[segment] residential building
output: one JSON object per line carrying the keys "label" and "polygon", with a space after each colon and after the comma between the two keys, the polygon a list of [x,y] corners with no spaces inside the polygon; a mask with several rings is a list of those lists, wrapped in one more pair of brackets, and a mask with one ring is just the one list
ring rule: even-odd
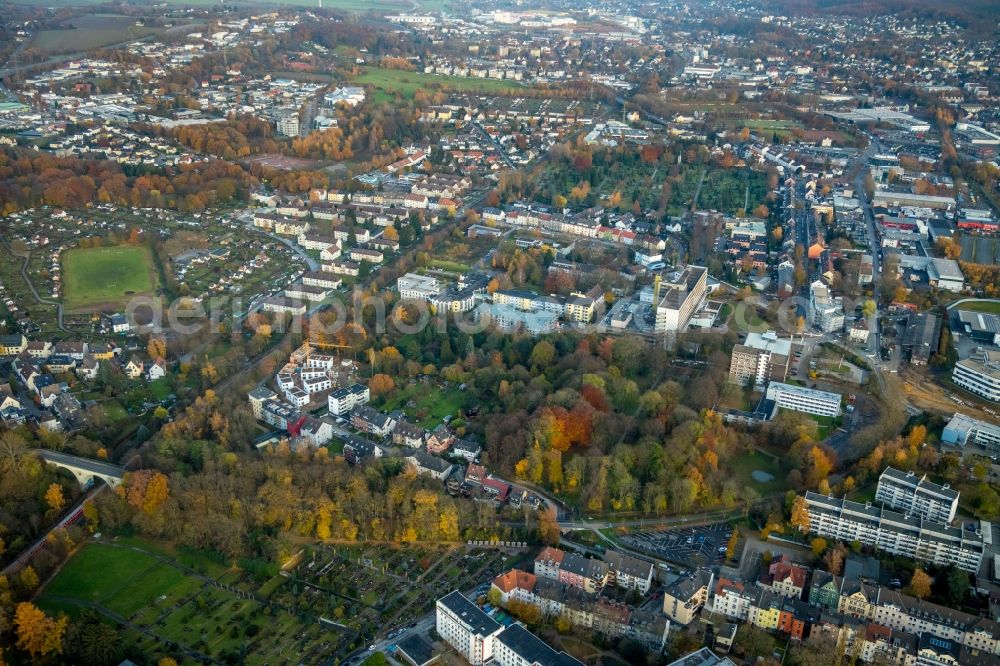
{"label": "residential building", "polygon": [[362,432],[368,433],[380,438],[388,437],[395,425],[395,419],[391,416],[366,405],[357,405],[351,411],[351,423],[353,427]]}
{"label": "residential building", "polygon": [[683,269],[672,273],[661,281],[659,288],[659,302],[655,304],[656,314],[654,329],[656,333],[674,333],[686,331],[694,314],[702,306],[707,294],[707,268],[690,265]]}
{"label": "residential building", "polygon": [[417,474],[430,476],[439,480],[443,481],[451,475],[454,469],[454,465],[439,457],[418,449],[414,451],[406,457],[407,463],[413,467]]}
{"label": "residential building", "polygon": [[21,334],[9,334],[7,335],[0,335],[0,355],[13,356],[17,355],[26,350],[28,343],[27,338]]}
{"label": "residential building", "polygon": [[604,586],[608,579],[608,565],[599,560],[585,557],[548,546],[536,558],[534,562],[534,572],[536,576],[557,580],[572,586],[581,588],[590,593],[596,592]]}
{"label": "residential building", "polygon": [[283,313],[288,313],[294,315],[304,315],[307,310],[307,305],[301,301],[281,296],[268,296],[263,301],[262,310],[266,312]]}
{"label": "residential building", "polygon": [[983,535],[971,523],[963,527],[952,527],[882,508],[807,492],[805,497],[809,519],[809,531],[818,535],[848,542],[857,541],[895,555],[900,555],[943,566],[952,565],[975,574],[979,569],[985,548]]}
{"label": "residential building", "polygon": [[687,576],[679,577],[664,588],[663,597],[663,612],[671,621],[685,626],[689,624],[705,604],[713,585],[714,575],[712,570],[701,568]]}
{"label": "residential building", "polygon": [[718,656],[707,647],[703,647],[670,663],[666,666],[735,666],[734,662],[726,657]]}
{"label": "residential building", "polygon": [[845,316],[842,301],[839,297],[833,297],[828,286],[821,281],[817,280],[810,285],[810,305],[809,309],[810,323],[823,332],[828,333],[844,331]]}
{"label": "residential building", "polygon": [[504,628],[456,590],[437,600],[436,606],[436,632],[458,652],[460,656],[474,666],[482,666],[494,660],[494,643],[496,637]]}
{"label": "residential building", "polygon": [[300,129],[300,123],[299,116],[297,111],[291,110],[280,115],[276,122],[276,128],[278,133],[284,136],[293,137],[298,137]]}
{"label": "residential building", "polygon": [[952,379],[957,386],[986,400],[993,402],[1000,402],[1000,350],[977,350],[968,358],[959,360],[953,368]]}
{"label": "residential building", "polygon": [[494,662],[497,666],[584,666],[581,662],[564,652],[558,652],[531,633],[520,624],[512,624],[495,637]]}
{"label": "residential building", "polygon": [[607,550],[604,555],[604,562],[608,565],[609,577],[609,583],[613,582],[618,587],[629,590],[637,590],[643,595],[648,594],[651,588],[654,575],[654,568],[653,563],[615,550]]}
{"label": "residential building", "polygon": [[841,395],[829,392],[773,381],[768,384],[766,398],[775,402],[778,407],[821,416],[836,417],[841,414]]}
{"label": "residential building", "polygon": [[954,520],[958,508],[959,492],[951,489],[949,485],[940,485],[927,481],[926,475],[917,476],[913,471],[905,472],[887,466],[880,476],[877,488],[875,499],[892,509],[917,516],[926,520],[949,524]]}
{"label": "residential building", "polygon": [[806,583],[807,569],[792,562],[786,554],[771,562],[767,573],[760,580],[760,584],[778,595],[797,599],[801,598]]}
{"label": "residential building", "polygon": [[370,392],[367,386],[359,384],[353,384],[353,385],[333,391],[328,397],[328,402],[329,412],[337,416],[342,416],[348,413],[357,406],[366,404],[370,399]]}

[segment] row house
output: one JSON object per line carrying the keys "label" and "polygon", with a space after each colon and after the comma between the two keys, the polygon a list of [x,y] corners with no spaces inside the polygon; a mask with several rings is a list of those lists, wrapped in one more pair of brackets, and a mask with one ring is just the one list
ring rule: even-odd
{"label": "row house", "polygon": [[375,264],[381,264],[384,260],[384,255],[381,251],[365,247],[355,247],[350,249],[348,255],[351,260],[357,262],[366,261]]}
{"label": "row house", "polygon": [[331,273],[351,276],[355,277],[359,275],[360,271],[360,264],[353,261],[341,260],[336,260],[332,261],[328,261],[322,264],[322,271]]}
{"label": "row house", "polygon": [[329,290],[334,290],[338,288],[342,285],[342,280],[334,273],[326,271],[310,271],[303,273],[301,278],[302,284],[310,286],[319,287]]}

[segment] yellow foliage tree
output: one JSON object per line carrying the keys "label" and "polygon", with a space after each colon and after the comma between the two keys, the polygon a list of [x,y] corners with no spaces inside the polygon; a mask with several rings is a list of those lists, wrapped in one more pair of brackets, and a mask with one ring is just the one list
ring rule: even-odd
{"label": "yellow foliage tree", "polygon": [[62,488],[58,483],[52,483],[45,492],[45,500],[53,513],[59,513],[65,505],[65,500]]}
{"label": "yellow foliage tree", "polygon": [[49,655],[62,653],[62,642],[68,623],[68,616],[63,616],[58,619],[51,618],[33,604],[29,602],[21,602],[16,608],[14,621],[17,633],[17,646],[31,655],[32,659]]}

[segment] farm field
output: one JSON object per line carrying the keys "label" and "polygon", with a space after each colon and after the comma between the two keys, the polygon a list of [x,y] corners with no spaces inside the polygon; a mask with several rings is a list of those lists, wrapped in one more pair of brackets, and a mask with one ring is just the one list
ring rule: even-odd
{"label": "farm field", "polygon": [[137,39],[162,32],[162,28],[135,26],[134,19],[125,16],[96,14],[98,15],[82,16],[69,19],[62,24],[66,29],[38,31],[32,39],[32,48],[51,53],[64,53],[88,50],[130,40]]}
{"label": "farm field", "polygon": [[68,309],[75,310],[89,308],[116,308],[135,296],[151,294],[155,290],[156,282],[150,249],[142,246],[113,246],[115,247],[76,248],[65,251],[62,256],[63,273],[65,289],[64,304]]}
{"label": "farm field", "polygon": [[376,95],[376,101],[390,101],[396,93],[410,99],[419,90],[429,90],[440,89],[487,93],[498,93],[515,91],[524,88],[520,83],[513,81],[430,74],[400,70],[368,68],[362,74],[351,81],[357,85],[372,85],[381,95]]}

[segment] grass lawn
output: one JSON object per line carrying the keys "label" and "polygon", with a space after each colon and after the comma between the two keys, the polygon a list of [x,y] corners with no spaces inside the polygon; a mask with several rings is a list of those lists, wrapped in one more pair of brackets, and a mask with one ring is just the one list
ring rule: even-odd
{"label": "grass lawn", "polygon": [[96,543],[88,544],[63,568],[52,582],[44,589],[43,597],[66,597],[100,604],[126,617],[151,603],[170,589],[174,601],[181,595],[171,589],[180,584],[185,577],[181,572],[160,562],[150,555],[125,548]]}
{"label": "grass lawn", "polygon": [[[741,485],[752,488],[762,495],[774,493],[783,490],[787,487],[786,478],[789,469],[779,461],[775,461],[772,457],[759,452],[753,452],[737,458],[733,459],[731,464],[733,477],[739,481]],[[773,478],[765,482],[754,479],[753,472],[758,470],[770,474]]]}
{"label": "grass lawn", "polygon": [[955,307],[960,310],[964,310],[989,313],[1000,314],[1000,302],[984,301],[967,301]]}
{"label": "grass lawn", "polygon": [[454,261],[435,259],[433,259],[428,262],[428,266],[431,268],[458,273],[466,273],[472,269],[469,265]]}
{"label": "grass lawn", "polygon": [[118,309],[135,296],[151,294],[157,284],[150,251],[147,247],[122,245],[111,247],[87,248],[76,248],[65,251],[62,256],[65,292],[64,304],[69,310],[92,309]]}
{"label": "grass lawn", "polygon": [[[398,390],[385,403],[382,408],[386,412],[401,409],[422,428],[433,428],[440,424],[445,416],[450,415],[459,417],[465,401],[466,394],[456,388],[441,389],[435,385],[418,384],[408,385]],[[412,400],[416,406],[407,406],[407,402]]]}
{"label": "grass lawn", "polygon": [[439,89],[456,90],[462,92],[497,93],[516,91],[525,88],[520,83],[513,81],[430,74],[400,70],[369,68],[352,81],[357,85],[370,85],[383,94],[381,97],[377,96],[376,101],[384,100],[387,94],[390,99],[392,94],[398,93],[410,99],[418,90]]}

